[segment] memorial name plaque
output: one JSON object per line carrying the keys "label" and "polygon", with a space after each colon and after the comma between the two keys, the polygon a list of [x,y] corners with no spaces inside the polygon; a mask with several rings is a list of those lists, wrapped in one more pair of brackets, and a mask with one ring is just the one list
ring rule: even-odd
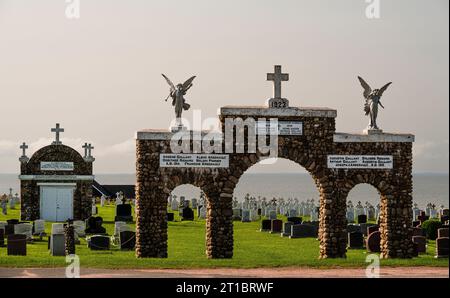
{"label": "memorial name plaque", "polygon": [[74,169],[74,163],[72,162],[42,162],[41,161],[40,166],[41,171],[73,171]]}
{"label": "memorial name plaque", "polygon": [[278,121],[278,132],[277,132],[275,127],[271,127],[270,122],[271,121],[257,121],[256,124],[256,133],[259,135],[263,134],[270,135],[278,134],[279,135],[303,135],[303,123],[298,121]]}
{"label": "memorial name plaque", "polygon": [[343,169],[393,169],[393,156],[389,155],[328,155],[328,168]]}
{"label": "memorial name plaque", "polygon": [[229,155],[225,154],[160,154],[160,167],[180,167],[203,168],[229,168]]}

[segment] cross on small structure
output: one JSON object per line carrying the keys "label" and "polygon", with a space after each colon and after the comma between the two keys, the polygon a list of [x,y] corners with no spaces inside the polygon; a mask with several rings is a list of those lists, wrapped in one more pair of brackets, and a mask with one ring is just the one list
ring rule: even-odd
{"label": "cross on small structure", "polygon": [[280,65],[275,65],[274,69],[274,73],[268,73],[267,76],[267,81],[273,81],[274,87],[274,98],[277,99],[281,99],[281,83],[284,81],[289,81],[289,74],[285,73],[282,73],[282,66]]}
{"label": "cross on small structure", "polygon": [[21,150],[22,148],[22,157],[26,157],[26,149],[30,148],[29,147],[24,141],[23,143],[20,147]]}
{"label": "cross on small structure", "polygon": [[94,148],[91,143],[85,143],[82,147],[84,150],[84,158],[90,158],[88,159],[92,158],[92,157],[91,153]]}
{"label": "cross on small structure", "polygon": [[60,128],[60,124],[58,123],[57,123],[55,128],[53,128],[52,127],[51,132],[55,132],[55,141],[51,144],[55,145],[59,145],[63,143],[60,140],[60,133],[65,131],[64,130],[63,128]]}

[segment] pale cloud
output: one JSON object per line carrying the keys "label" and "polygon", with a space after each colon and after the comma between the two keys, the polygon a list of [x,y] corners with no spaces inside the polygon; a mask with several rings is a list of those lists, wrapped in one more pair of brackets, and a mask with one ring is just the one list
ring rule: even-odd
{"label": "pale cloud", "polygon": [[449,160],[449,140],[433,141],[428,140],[426,141],[418,142],[413,144],[413,157],[423,159],[440,159]]}

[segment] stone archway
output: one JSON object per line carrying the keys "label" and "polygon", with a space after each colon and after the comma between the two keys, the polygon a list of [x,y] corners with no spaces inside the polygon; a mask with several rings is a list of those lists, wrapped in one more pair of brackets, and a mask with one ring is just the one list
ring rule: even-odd
{"label": "stone archway", "polygon": [[[346,197],[351,188],[358,183],[368,183],[376,187],[386,197],[382,215],[384,223],[382,241],[382,257],[412,257],[413,249],[410,237],[412,222],[412,144],[415,136],[402,134],[344,134],[335,132],[336,110],[325,108],[222,107],[219,115],[222,131],[219,137],[221,143],[217,151],[208,154],[200,152],[192,153],[194,135],[203,136],[209,132],[146,130],[137,132],[137,170],[136,201],[137,231],[136,256],[141,257],[167,257],[167,241],[166,200],[172,189],[181,184],[191,184],[202,189],[207,197],[206,249],[208,258],[231,258],[233,254],[232,198],[235,187],[243,173],[265,156],[259,151],[251,152],[248,145],[256,140],[249,138],[249,128],[245,126],[236,127],[249,119],[260,122],[263,117],[263,130],[269,118],[276,118],[281,126],[277,135],[277,157],[289,159],[305,168],[312,175],[320,194],[319,230],[320,246],[320,258],[345,258],[347,241],[345,208]],[[187,136],[189,141],[186,151],[172,153],[171,142],[175,135]],[[244,152],[227,152],[226,141],[229,134],[232,138],[232,149],[243,143]],[[237,131],[245,131],[245,138],[239,139],[235,136]],[[226,120],[236,124],[228,132]],[[296,130],[289,130],[294,125]],[[205,164],[203,158],[209,160]]]}

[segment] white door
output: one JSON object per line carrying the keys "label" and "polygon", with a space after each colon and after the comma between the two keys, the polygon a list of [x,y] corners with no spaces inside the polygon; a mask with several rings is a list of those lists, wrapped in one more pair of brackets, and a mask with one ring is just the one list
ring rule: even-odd
{"label": "white door", "polygon": [[57,222],[61,222],[65,221],[70,218],[73,218],[73,198],[74,188],[69,186],[41,186],[41,219],[49,221]]}

